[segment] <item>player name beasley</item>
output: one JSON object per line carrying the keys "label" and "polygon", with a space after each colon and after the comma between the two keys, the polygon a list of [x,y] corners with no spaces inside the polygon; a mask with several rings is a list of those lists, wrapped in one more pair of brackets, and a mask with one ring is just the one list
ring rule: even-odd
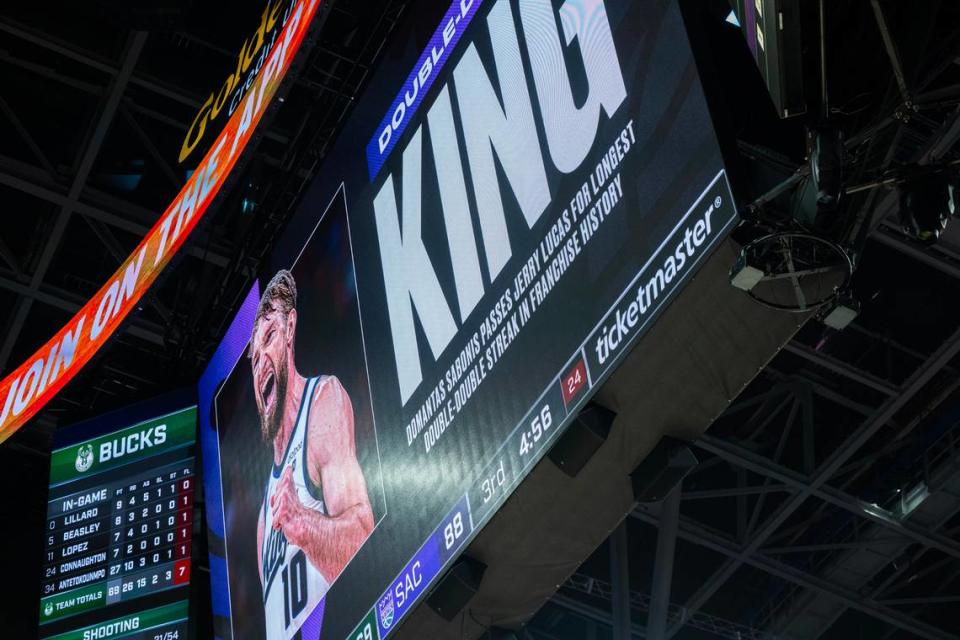
{"label": "player name beasley", "polygon": [[65,542],[90,535],[100,532],[101,528],[102,522],[97,522],[90,524],[81,526],[63,531],[60,537],[63,542]]}

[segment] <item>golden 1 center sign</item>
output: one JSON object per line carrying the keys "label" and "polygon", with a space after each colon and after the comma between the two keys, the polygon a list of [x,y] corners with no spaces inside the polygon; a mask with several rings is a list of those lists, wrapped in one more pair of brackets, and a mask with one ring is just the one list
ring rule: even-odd
{"label": "golden 1 center sign", "polygon": [[[113,334],[177,252],[203,216],[245,148],[296,55],[322,0],[291,0],[285,19],[269,5],[266,19],[284,24],[270,47],[265,47],[259,74],[248,76],[244,96],[205,156],[180,192],[132,253],[115,273],[66,325],[31,357],[0,382],[0,442],[5,441],[32,417],[72,379]],[[250,46],[245,43],[241,60]]]}

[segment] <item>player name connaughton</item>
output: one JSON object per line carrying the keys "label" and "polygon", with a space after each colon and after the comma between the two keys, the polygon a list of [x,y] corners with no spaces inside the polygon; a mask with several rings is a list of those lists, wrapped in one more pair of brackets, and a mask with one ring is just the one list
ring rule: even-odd
{"label": "player name connaughton", "polygon": [[105,561],[107,557],[106,552],[101,552],[77,560],[61,563],[59,570],[60,573],[66,573]]}

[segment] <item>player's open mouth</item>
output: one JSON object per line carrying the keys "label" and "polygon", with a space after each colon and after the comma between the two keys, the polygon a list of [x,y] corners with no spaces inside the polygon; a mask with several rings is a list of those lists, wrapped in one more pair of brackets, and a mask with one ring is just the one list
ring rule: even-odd
{"label": "player's open mouth", "polygon": [[261,386],[261,397],[263,401],[264,409],[270,409],[273,405],[275,398],[276,385],[275,380],[275,374],[272,372],[267,375]]}

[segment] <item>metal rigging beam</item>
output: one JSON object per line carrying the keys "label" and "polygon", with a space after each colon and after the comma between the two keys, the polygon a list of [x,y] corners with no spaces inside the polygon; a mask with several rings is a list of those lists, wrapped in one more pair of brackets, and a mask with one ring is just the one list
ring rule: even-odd
{"label": "metal rigging beam", "polygon": [[891,65],[901,96],[904,101],[909,101],[911,97],[909,89],[907,85],[898,49],[890,33],[885,16],[878,0],[871,0],[872,5],[879,30],[881,34],[885,49],[890,60]]}
{"label": "metal rigging beam", "polygon": [[[692,627],[718,637],[734,640],[776,640],[773,635],[749,626],[700,611],[688,624]],[[559,600],[569,599],[568,592],[581,593],[593,599],[610,602],[613,588],[608,582],[578,573],[571,576],[562,586],[564,591],[558,593],[549,601],[553,604],[560,604]],[[639,591],[630,591],[630,605],[633,610],[640,612],[649,612],[652,605],[650,595]],[[607,626],[611,626],[611,618],[604,610],[594,609],[597,614],[595,621]],[[677,617],[682,607],[674,603],[669,603],[669,617]],[[637,635],[638,625],[632,625],[633,634]],[[647,637],[653,639],[647,632]],[[579,599],[574,601],[580,603]]]}
{"label": "metal rigging beam", "polygon": [[684,491],[682,495],[682,500],[694,500],[749,496],[764,493],[774,493],[778,492],[791,493],[792,489],[788,486],[784,484],[779,485],[755,486],[743,486],[739,487],[709,490],[689,491]]}
{"label": "metal rigging beam", "polygon": [[[942,535],[927,531],[924,527],[918,526],[908,520],[903,521],[878,506],[860,500],[833,487],[825,484],[811,491],[812,495],[825,501],[854,515],[868,519],[882,525],[903,536],[928,547],[933,548],[960,560],[960,543]],[[706,434],[693,444],[738,466],[762,475],[796,489],[803,490],[809,486],[809,480],[799,473],[736,445]]]}
{"label": "metal rigging beam", "polygon": [[[80,161],[66,200],[63,204],[40,257],[38,264],[31,277],[30,288],[35,290],[39,288],[47,273],[74,210],[115,115],[120,99],[127,87],[130,78],[147,38],[147,32],[137,31],[132,35],[121,66],[109,89],[106,100],[97,120],[94,129]],[[5,369],[11,354],[32,306],[33,298],[27,297],[18,300],[3,344],[0,348],[0,370]]]}
{"label": "metal rigging beam", "polygon": [[[107,224],[140,237],[145,236],[150,227],[125,216],[110,212],[103,208],[86,202],[76,201],[73,206],[73,210],[80,214]],[[63,207],[69,202],[68,196],[60,193],[52,188],[22,177],[8,173],[0,168],[0,184]],[[185,249],[190,255],[222,268],[226,267],[230,262],[229,258],[214,252],[207,251],[191,245]],[[124,208],[134,207],[125,203],[121,203]]]}
{"label": "metal rigging beam", "polygon": [[871,235],[870,239],[896,250],[920,262],[954,278],[960,279],[960,266],[941,257],[927,249],[916,245],[903,238],[899,237],[882,226],[875,233]]}
{"label": "metal rigging beam", "polygon": [[7,118],[17,131],[27,147],[42,166],[45,172],[52,178],[55,174],[55,170],[52,163],[36,142],[15,112],[1,96],[0,98],[0,112]]}
{"label": "metal rigging beam", "polygon": [[[560,594],[555,594],[551,600],[551,602],[580,615],[586,618],[605,625],[611,625],[611,619],[608,613],[604,612],[571,597]],[[638,625],[632,625],[630,629],[630,637],[645,638],[647,637],[643,628]]]}
{"label": "metal rigging beam", "polygon": [[[123,72],[123,66],[118,66],[93,53],[84,51],[72,44],[64,42],[49,34],[37,32],[13,20],[6,19],[0,22],[0,31],[4,32],[63,56],[83,65],[114,77],[119,77]],[[128,83],[137,86],[193,109],[200,109],[202,100],[182,93],[156,79],[139,75],[129,75]],[[287,137],[271,131],[264,131],[264,137],[285,144],[290,141]]]}
{"label": "metal rigging beam", "polygon": [[945,341],[943,345],[910,376],[901,388],[899,395],[889,398],[853,433],[842,443],[816,471],[799,491],[781,504],[777,511],[754,532],[749,543],[732,556],[710,577],[702,585],[686,604],[684,614],[675,626],[667,634],[668,639],[673,637],[693,612],[698,610],[726,583],[729,578],[761,548],[766,541],[813,493],[819,489],[871,438],[939,371],[960,351],[960,328]]}
{"label": "metal rigging beam", "polygon": [[628,545],[627,524],[624,520],[611,534],[609,538],[609,547],[611,583],[611,603],[613,640],[630,640],[631,632],[631,623]]}
{"label": "metal rigging beam", "polygon": [[895,384],[852,366],[827,354],[821,353],[807,346],[792,340],[791,342],[784,346],[783,351],[790,353],[877,391],[887,396],[895,396],[899,392]]}
{"label": "metal rigging beam", "polygon": [[[71,295],[66,292],[44,284],[39,289],[34,289],[11,278],[0,275],[0,288],[5,289],[25,298],[29,298],[71,314],[75,313],[80,310],[86,301]],[[159,346],[165,346],[166,343],[159,327],[153,327],[139,318],[125,325],[123,331],[133,336]]]}
{"label": "metal rigging beam", "polygon": [[675,550],[681,495],[681,487],[677,486],[668,495],[661,505],[661,518],[658,530],[655,563],[653,572],[650,610],[647,625],[647,636],[652,640],[663,638],[667,628]]}
{"label": "metal rigging beam", "polygon": [[830,388],[821,380],[799,373],[784,373],[780,371],[771,363],[760,372],[763,376],[768,377],[777,382],[784,382],[793,379],[798,379],[809,385],[816,395],[835,404],[866,417],[872,415],[874,407],[850,400],[841,394]]}
{"label": "metal rigging beam", "polygon": [[[690,542],[717,552],[734,562],[747,564],[782,579],[807,589],[818,592],[841,601],[850,607],[928,640],[957,640],[958,636],[918,620],[898,611],[884,606],[858,593],[841,588],[828,581],[809,574],[792,566],[753,552],[746,554],[746,548],[740,550],[734,542],[721,535],[708,530],[690,519],[681,517],[677,536]],[[659,519],[641,506],[634,510],[633,517],[656,526]]]}

